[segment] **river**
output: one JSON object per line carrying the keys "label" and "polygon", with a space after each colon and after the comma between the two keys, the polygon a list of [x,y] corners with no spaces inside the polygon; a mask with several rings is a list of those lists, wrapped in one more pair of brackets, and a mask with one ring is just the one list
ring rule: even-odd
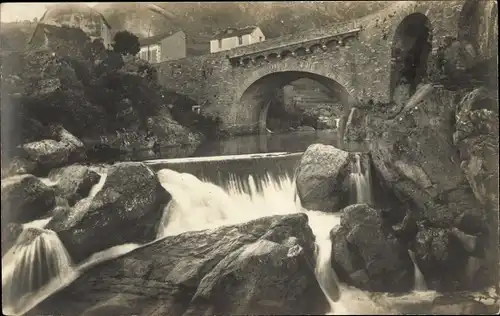
{"label": "river", "polygon": [[156,153],[151,150],[144,150],[126,154],[120,160],[127,160],[138,161],[155,159],[214,156],[239,155],[261,153],[284,152],[294,153],[299,152],[304,152],[309,145],[316,143],[331,145],[349,151],[368,151],[371,145],[369,141],[361,142],[344,142],[336,131],[324,130],[319,131],[305,132],[269,133],[270,134],[237,136],[223,139],[206,141],[196,146],[188,145],[162,148]]}

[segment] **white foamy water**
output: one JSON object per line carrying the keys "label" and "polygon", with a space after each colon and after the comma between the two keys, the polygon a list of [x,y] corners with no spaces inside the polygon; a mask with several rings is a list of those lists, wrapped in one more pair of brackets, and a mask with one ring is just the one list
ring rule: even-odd
{"label": "white foamy water", "polygon": [[365,203],[369,205],[372,203],[371,182],[370,176],[370,172],[368,168],[363,169],[361,165],[361,158],[359,152],[355,156],[356,161],[353,165],[351,176],[350,174],[351,184],[354,188],[351,192],[351,204],[360,204]]}
{"label": "white foamy water", "polygon": [[50,282],[61,282],[66,276],[72,272],[72,264],[68,253],[55,232],[49,230],[29,227],[22,232],[18,239],[16,244],[8,251],[2,259],[2,285],[3,307],[14,311],[23,306],[31,299],[34,293],[43,292]]}
{"label": "white foamy water", "polygon": [[[219,226],[236,224],[266,216],[290,214],[301,212],[306,213],[309,219],[309,224],[316,238],[316,264],[315,273],[321,288],[331,305],[331,310],[326,312],[331,315],[351,313],[352,308],[350,301],[345,302],[344,297],[350,297],[349,292],[353,290],[339,283],[330,262],[331,254],[331,242],[329,236],[330,230],[340,224],[339,214],[328,213],[306,210],[301,207],[299,200],[295,198],[295,182],[288,176],[280,176],[276,178],[268,175],[258,183],[252,176],[248,177],[248,182],[244,184],[235,177],[230,179],[229,183],[225,185],[229,189],[225,190],[207,181],[202,181],[190,174],[180,173],[167,169],[158,171],[160,182],[172,195],[172,200],[165,210],[166,214],[164,236],[175,235],[188,231],[214,228]],[[359,310],[358,314],[369,313],[374,309],[375,303],[369,299],[366,294],[360,295],[361,291],[355,291],[359,307],[353,311]],[[377,307],[382,314],[387,309]]]}
{"label": "white foamy water", "polygon": [[413,263],[414,267],[414,290],[417,291],[424,291],[428,290],[426,282],[422,273],[419,267],[418,267],[414,253],[410,250],[408,250],[409,255]]}

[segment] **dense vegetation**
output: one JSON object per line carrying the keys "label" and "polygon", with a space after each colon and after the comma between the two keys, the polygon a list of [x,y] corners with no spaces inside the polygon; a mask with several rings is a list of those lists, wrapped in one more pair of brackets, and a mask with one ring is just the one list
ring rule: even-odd
{"label": "dense vegetation", "polygon": [[[15,149],[17,145],[46,138],[46,127],[55,124],[60,124],[76,137],[94,142],[107,135],[117,136],[119,143],[121,134],[133,135],[131,142],[147,144],[149,138],[154,137],[160,145],[174,145],[195,142],[200,136],[197,131],[213,136],[216,126],[208,123],[214,121],[191,112],[183,117],[183,121],[179,123],[172,117],[172,113],[191,111],[191,101],[183,99],[165,89],[157,83],[155,70],[149,63],[134,56],[106,50],[100,41],[91,42],[87,37],[86,42],[77,44],[66,41],[52,42],[49,48],[4,54],[1,61],[2,85],[2,131],[18,138],[10,140],[8,148],[2,144],[2,152]],[[8,118],[10,124],[8,128],[3,124]]]}

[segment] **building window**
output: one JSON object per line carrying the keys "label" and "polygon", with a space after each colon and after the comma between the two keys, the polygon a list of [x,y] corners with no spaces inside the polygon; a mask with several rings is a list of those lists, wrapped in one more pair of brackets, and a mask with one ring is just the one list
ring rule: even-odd
{"label": "building window", "polygon": [[262,36],[259,36],[259,41],[262,41],[263,40]]}
{"label": "building window", "polygon": [[238,36],[238,44],[241,45],[243,44],[243,40],[242,36]]}
{"label": "building window", "polygon": [[151,58],[150,62],[152,63],[156,63],[157,61],[157,49],[152,49],[151,52]]}
{"label": "building window", "polygon": [[218,48],[222,48],[222,39],[218,39]]}
{"label": "building window", "polygon": [[192,106],[192,111],[198,114],[200,114],[201,110],[200,106],[198,105],[194,105],[196,106]]}
{"label": "building window", "polygon": [[141,58],[144,60],[148,60],[148,58],[147,51],[142,51],[141,54]]}

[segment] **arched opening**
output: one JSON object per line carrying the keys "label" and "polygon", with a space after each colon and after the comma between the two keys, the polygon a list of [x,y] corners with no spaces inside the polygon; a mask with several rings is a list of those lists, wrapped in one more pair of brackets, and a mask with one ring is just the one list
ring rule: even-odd
{"label": "arched opening", "polygon": [[310,49],[311,53],[315,53],[320,51],[321,49],[321,45],[319,44],[315,44],[311,46]]}
{"label": "arched opening", "polygon": [[255,60],[255,64],[260,65],[264,63],[265,61],[265,57],[261,55],[260,55],[256,57]]}
{"label": "arched opening", "polygon": [[[260,133],[275,132],[284,132],[297,129],[310,130],[325,128],[336,128],[340,126],[339,122],[348,108],[354,102],[345,88],[337,82],[329,78],[314,73],[295,71],[286,71],[269,74],[255,81],[242,95],[238,109],[238,117],[254,122]],[[326,112],[331,115],[328,119],[332,122],[329,127],[320,127],[319,117]],[[309,108],[322,105],[322,108]],[[299,99],[293,97],[300,94]],[[291,89],[296,92],[290,94]]]}
{"label": "arched opening", "polygon": [[268,61],[273,62],[277,61],[279,56],[278,55],[277,53],[272,53],[268,55],[267,58]]}
{"label": "arched opening", "polygon": [[295,56],[305,56],[307,53],[306,49],[303,47],[299,47],[301,48],[297,48],[295,51]]}
{"label": "arched opening", "polygon": [[289,58],[293,56],[293,53],[291,51],[285,50],[287,51],[283,51],[281,54],[281,58],[284,59]]}
{"label": "arched opening", "polygon": [[245,66],[249,66],[251,63],[251,58],[244,58],[242,61],[242,65]]}
{"label": "arched opening", "polygon": [[391,51],[392,63],[390,89],[392,98],[394,101],[395,93],[403,95],[402,98],[408,98],[415,93],[417,86],[423,81],[427,74],[427,63],[429,54],[432,49],[432,28],[429,20],[424,14],[418,13],[413,13],[405,18],[399,25],[396,30]]}
{"label": "arched opening", "polygon": [[326,46],[328,50],[332,50],[339,46],[338,40],[334,39],[329,41],[324,45]]}

